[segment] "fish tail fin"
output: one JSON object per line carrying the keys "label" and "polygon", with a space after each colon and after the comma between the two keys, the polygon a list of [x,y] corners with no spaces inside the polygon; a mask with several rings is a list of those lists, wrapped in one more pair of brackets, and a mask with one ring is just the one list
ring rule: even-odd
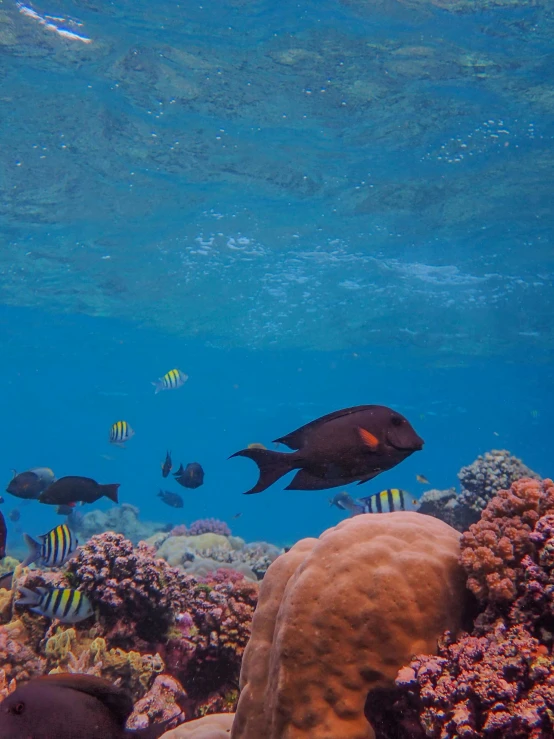
{"label": "fish tail fin", "polygon": [[39,559],[41,552],[41,544],[34,539],[30,536],[28,534],[24,533],[23,537],[29,549],[29,553],[22,563],[22,567],[27,567],[31,564],[35,562]]}
{"label": "fish tail fin", "polygon": [[293,469],[295,469],[295,464],[293,459],[294,455],[265,449],[252,448],[246,448],[230,456],[234,457],[241,456],[252,460],[258,465],[260,474],[257,484],[244,494],[252,494],[261,492],[267,488]]}
{"label": "fish tail fin", "polygon": [[158,394],[162,389],[162,384],[161,380],[159,380],[151,383],[155,388],[155,394]]}
{"label": "fish tail fin", "polygon": [[18,590],[23,596],[23,598],[19,598],[15,603],[15,605],[20,606],[36,606],[40,603],[41,597],[39,593],[27,588],[22,586],[18,586]]}
{"label": "fish tail fin", "polygon": [[100,486],[102,491],[102,495],[103,495],[111,500],[118,505],[118,490],[121,484],[106,484]]}

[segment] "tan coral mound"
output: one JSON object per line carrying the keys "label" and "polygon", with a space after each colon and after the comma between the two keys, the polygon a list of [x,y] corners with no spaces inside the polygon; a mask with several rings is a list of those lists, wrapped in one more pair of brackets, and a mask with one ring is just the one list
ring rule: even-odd
{"label": "tan coral mound", "polygon": [[241,693],[231,738],[237,739],[373,739],[374,733],[363,713],[368,692],[378,687],[392,687],[398,670],[416,654],[436,652],[438,638],[445,630],[458,631],[465,592],[465,577],[459,563],[459,533],[438,519],[411,512],[355,516],[324,532],[319,539],[303,539],[271,565],[264,579],[241,674]]}
{"label": "tan coral mound", "polygon": [[161,739],[229,739],[234,714],[214,714],[183,724],[168,732],[164,733]]}

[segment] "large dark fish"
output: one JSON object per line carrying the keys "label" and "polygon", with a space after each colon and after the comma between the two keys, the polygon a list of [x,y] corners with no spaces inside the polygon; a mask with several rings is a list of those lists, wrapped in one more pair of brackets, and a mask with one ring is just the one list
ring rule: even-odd
{"label": "large dark fish", "polygon": [[131,739],[157,739],[167,730],[169,721],[142,730],[125,730],[125,724],[133,709],[132,697],[123,689],[102,678],[86,675],[62,673],[42,676],[31,680],[27,683],[18,687],[0,703],[0,739]]}
{"label": "large dark fish", "polygon": [[274,441],[284,444],[295,451],[291,454],[255,448],[244,449],[232,455],[250,458],[257,464],[260,470],[259,481],[246,494],[258,493],[266,489],[284,475],[294,469],[299,470],[286,489],[293,490],[321,490],[356,482],[360,484],[397,465],[414,452],[422,449],[424,443],[404,416],[388,407],[377,405],[363,405],[337,411],[320,418]]}
{"label": "large dark fish", "polygon": [[4,516],[0,511],[0,559],[3,559],[6,555],[6,549],[7,529]]}
{"label": "large dark fish", "polygon": [[61,478],[49,486],[39,497],[39,501],[46,504],[61,505],[74,503],[80,501],[84,503],[92,503],[105,496],[114,502],[118,504],[118,492],[119,484],[107,484],[103,485],[90,478],[78,476],[67,476]]}
{"label": "large dark fish", "polygon": [[195,489],[201,486],[204,480],[204,472],[202,466],[198,463],[195,462],[187,464],[186,468],[181,464],[178,470],[174,475],[174,477],[178,483],[187,488]]}
{"label": "large dark fish", "polygon": [[6,488],[6,492],[23,499],[37,499],[42,492],[50,485],[52,484],[55,478],[53,471],[49,468],[34,468],[18,474],[14,470],[14,476]]}
{"label": "large dark fish", "polygon": [[158,494],[162,501],[169,506],[176,508],[182,508],[184,505],[183,498],[179,494],[168,491],[160,490]]}

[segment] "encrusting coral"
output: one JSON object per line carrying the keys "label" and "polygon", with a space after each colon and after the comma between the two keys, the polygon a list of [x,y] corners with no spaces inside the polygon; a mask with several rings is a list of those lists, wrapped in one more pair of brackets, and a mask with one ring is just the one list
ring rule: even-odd
{"label": "encrusting coral", "polygon": [[368,739],[375,735],[363,711],[368,693],[379,688],[393,688],[397,672],[416,652],[435,652],[438,639],[444,630],[458,631],[464,599],[464,576],[459,564],[459,534],[440,520],[416,513],[398,512],[389,514],[355,516],[324,532],[319,539],[303,539],[271,565],[261,585],[259,604],[254,617],[251,638],[245,652],[241,677],[241,693],[232,732],[233,739],[302,739]]}

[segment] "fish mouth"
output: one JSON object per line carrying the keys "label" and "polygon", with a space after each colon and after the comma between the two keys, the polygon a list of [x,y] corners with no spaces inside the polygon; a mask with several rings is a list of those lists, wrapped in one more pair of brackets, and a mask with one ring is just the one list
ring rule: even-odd
{"label": "fish mouth", "polygon": [[419,437],[407,446],[403,445],[399,443],[395,443],[390,437],[390,435],[387,435],[387,439],[390,445],[395,449],[402,452],[413,452],[422,450],[424,445],[424,440]]}

